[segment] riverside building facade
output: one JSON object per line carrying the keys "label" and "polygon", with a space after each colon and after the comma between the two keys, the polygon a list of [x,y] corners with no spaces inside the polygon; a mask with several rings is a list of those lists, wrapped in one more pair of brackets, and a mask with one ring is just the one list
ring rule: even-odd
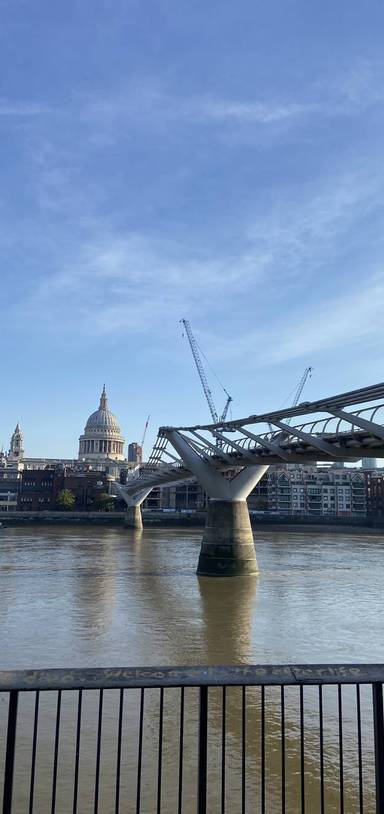
{"label": "riverside building facade", "polygon": [[367,510],[369,515],[380,518],[384,517],[384,474],[383,470],[377,470],[375,471],[366,472],[367,494]]}
{"label": "riverside building facade", "polygon": [[93,470],[86,466],[74,468],[58,466],[40,470],[22,470],[17,498],[17,510],[25,512],[54,511],[59,510],[59,494],[64,490],[68,490],[73,496],[74,500],[73,511],[97,511],[103,508],[109,488],[109,481],[105,473]]}
{"label": "riverside building facade", "polygon": [[276,468],[268,472],[268,509],[274,512],[299,517],[335,517],[339,518],[358,517],[363,517],[367,515],[367,487],[365,474],[361,469],[341,467],[318,467],[314,466],[306,467],[298,465],[290,467]]}
{"label": "riverside building facade", "polygon": [[[302,517],[357,518],[366,516],[368,512],[367,483],[365,474],[360,468],[324,467],[293,465],[295,466],[271,467],[250,495],[248,499],[249,509],[254,512],[287,516]],[[202,511],[206,508],[207,500],[205,493],[196,482],[164,487],[152,491],[143,505],[148,509],[173,509],[177,511]]]}

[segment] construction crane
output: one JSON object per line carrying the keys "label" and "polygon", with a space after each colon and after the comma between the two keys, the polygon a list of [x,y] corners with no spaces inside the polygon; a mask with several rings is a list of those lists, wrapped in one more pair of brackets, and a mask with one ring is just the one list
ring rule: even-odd
{"label": "construction crane", "polygon": [[142,438],[141,445],[142,451],[143,449],[143,447],[147,431],[149,423],[150,417],[151,417],[150,414],[149,414],[146,421]]}
{"label": "construction crane", "polygon": [[200,356],[199,347],[193,334],[189,321],[185,319],[179,321],[183,323],[198,373],[209,408],[213,422],[216,424],[225,421],[228,411],[230,405],[233,400],[221,383],[220,384],[227,397],[226,403],[222,413],[219,418],[213,399],[212,393],[208,384],[205,372]]}
{"label": "construction crane", "polygon": [[[307,379],[311,376],[313,368],[309,366],[304,371],[297,388],[295,394],[291,407],[295,407],[298,403],[301,395],[305,386]],[[285,424],[288,425],[291,423],[292,417],[288,417],[285,421]],[[274,433],[274,429],[271,423],[268,423],[269,431]]]}
{"label": "construction crane", "polygon": [[[300,397],[302,393],[308,378],[311,377],[312,372],[313,368],[309,366],[304,371],[299,383],[293,400],[292,407],[296,407],[298,405]],[[286,424],[290,424],[292,419],[290,416],[285,422]]]}

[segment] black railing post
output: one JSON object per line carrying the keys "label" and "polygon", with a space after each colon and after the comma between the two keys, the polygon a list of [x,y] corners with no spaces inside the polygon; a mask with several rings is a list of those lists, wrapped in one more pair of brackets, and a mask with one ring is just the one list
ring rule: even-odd
{"label": "black railing post", "polygon": [[373,698],[374,737],[375,755],[376,796],[376,814],[384,814],[384,725],[383,702],[383,688],[381,682],[376,682],[372,684]]}
{"label": "black railing post", "polygon": [[8,719],[5,763],[4,778],[3,809],[3,814],[11,814],[12,806],[12,801],[13,781],[16,737],[17,712],[18,702],[18,690],[11,690],[9,695]]}
{"label": "black railing post", "polygon": [[200,693],[199,715],[198,754],[198,787],[197,814],[206,814],[207,808],[207,755],[208,733],[208,686],[200,686]]}

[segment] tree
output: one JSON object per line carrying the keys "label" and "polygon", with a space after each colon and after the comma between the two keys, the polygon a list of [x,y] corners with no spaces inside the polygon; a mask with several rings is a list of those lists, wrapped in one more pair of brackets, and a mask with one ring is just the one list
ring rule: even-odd
{"label": "tree", "polygon": [[65,511],[69,511],[73,510],[76,502],[76,498],[72,491],[68,489],[62,489],[58,494],[57,500],[57,504],[59,509]]}
{"label": "tree", "polygon": [[104,511],[109,511],[113,509],[113,501],[112,496],[105,492],[100,492],[95,495],[94,503],[99,510]]}

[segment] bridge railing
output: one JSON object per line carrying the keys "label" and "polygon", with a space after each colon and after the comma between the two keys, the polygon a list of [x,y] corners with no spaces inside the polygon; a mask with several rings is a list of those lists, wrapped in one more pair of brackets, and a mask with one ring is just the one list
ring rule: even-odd
{"label": "bridge railing", "polygon": [[[354,423],[354,417],[363,419],[384,426],[384,404],[362,408],[350,413],[351,421],[331,415],[314,418],[306,422],[287,426],[287,430],[275,429],[256,431],[259,438],[275,445],[282,444],[283,448],[289,445],[301,444],[301,442],[295,431],[303,432],[309,435],[323,437],[347,436],[355,435],[358,439],[362,434],[362,428]],[[263,450],[263,443],[244,435],[237,435],[228,439],[228,443],[223,442],[221,450],[229,455],[236,451],[231,444],[231,440],[245,450]],[[202,448],[204,454],[210,457],[217,455],[217,451],[208,445]],[[237,433],[241,433],[241,427],[236,427]],[[209,434],[209,429],[201,431]]]}
{"label": "bridge railing", "polygon": [[340,418],[333,416],[328,416],[293,426],[292,430],[296,428],[311,434],[321,434],[336,435],[347,432],[352,433],[356,432],[361,433],[361,427],[357,426],[353,421],[353,417],[361,417],[371,422],[377,423],[381,425],[384,423],[384,404],[367,407],[349,413],[352,420],[348,421],[344,418]]}
{"label": "bridge railing", "polygon": [[384,812],[384,730],[383,697],[384,665],[338,665],[262,666],[241,665],[229,667],[195,667],[82,669],[0,672],[0,722],[3,733],[0,760],[3,788],[3,814],[73,812],[78,814],[120,812],[168,814],[219,812],[310,813],[330,814],[334,812]]}
{"label": "bridge railing", "polygon": [[[303,434],[329,442],[360,443],[363,436],[371,436],[371,443],[377,446],[378,438],[383,438],[384,414],[384,403],[376,403],[382,396],[384,384],[375,387],[349,393],[318,402],[304,403],[293,408],[259,416],[250,416],[243,419],[211,425],[197,425],[193,427],[161,427],[147,464],[141,465],[138,476],[127,479],[127,487],[145,486],[155,476],[156,484],[160,485],[170,475],[172,480],[186,466],[169,448],[167,432],[173,429],[187,433],[187,439],[204,458],[216,459],[215,464],[222,464],[223,460],[236,465],[236,460],[250,453],[265,452],[266,446],[272,454],[279,455],[278,446],[284,452],[284,447],[289,447],[290,454],[302,445]],[[310,420],[293,425],[289,423],[292,418],[299,419],[301,410],[301,416],[313,414]],[[358,406],[362,399],[374,400],[369,406]],[[243,428],[254,425],[258,428],[250,433]],[[284,424],[284,428],[272,425],[276,419]],[[344,408],[355,404],[355,410],[351,411]],[[226,440],[222,433],[231,433],[230,438]],[[337,415],[341,408],[343,416]],[[378,426],[381,430],[377,436]]]}

